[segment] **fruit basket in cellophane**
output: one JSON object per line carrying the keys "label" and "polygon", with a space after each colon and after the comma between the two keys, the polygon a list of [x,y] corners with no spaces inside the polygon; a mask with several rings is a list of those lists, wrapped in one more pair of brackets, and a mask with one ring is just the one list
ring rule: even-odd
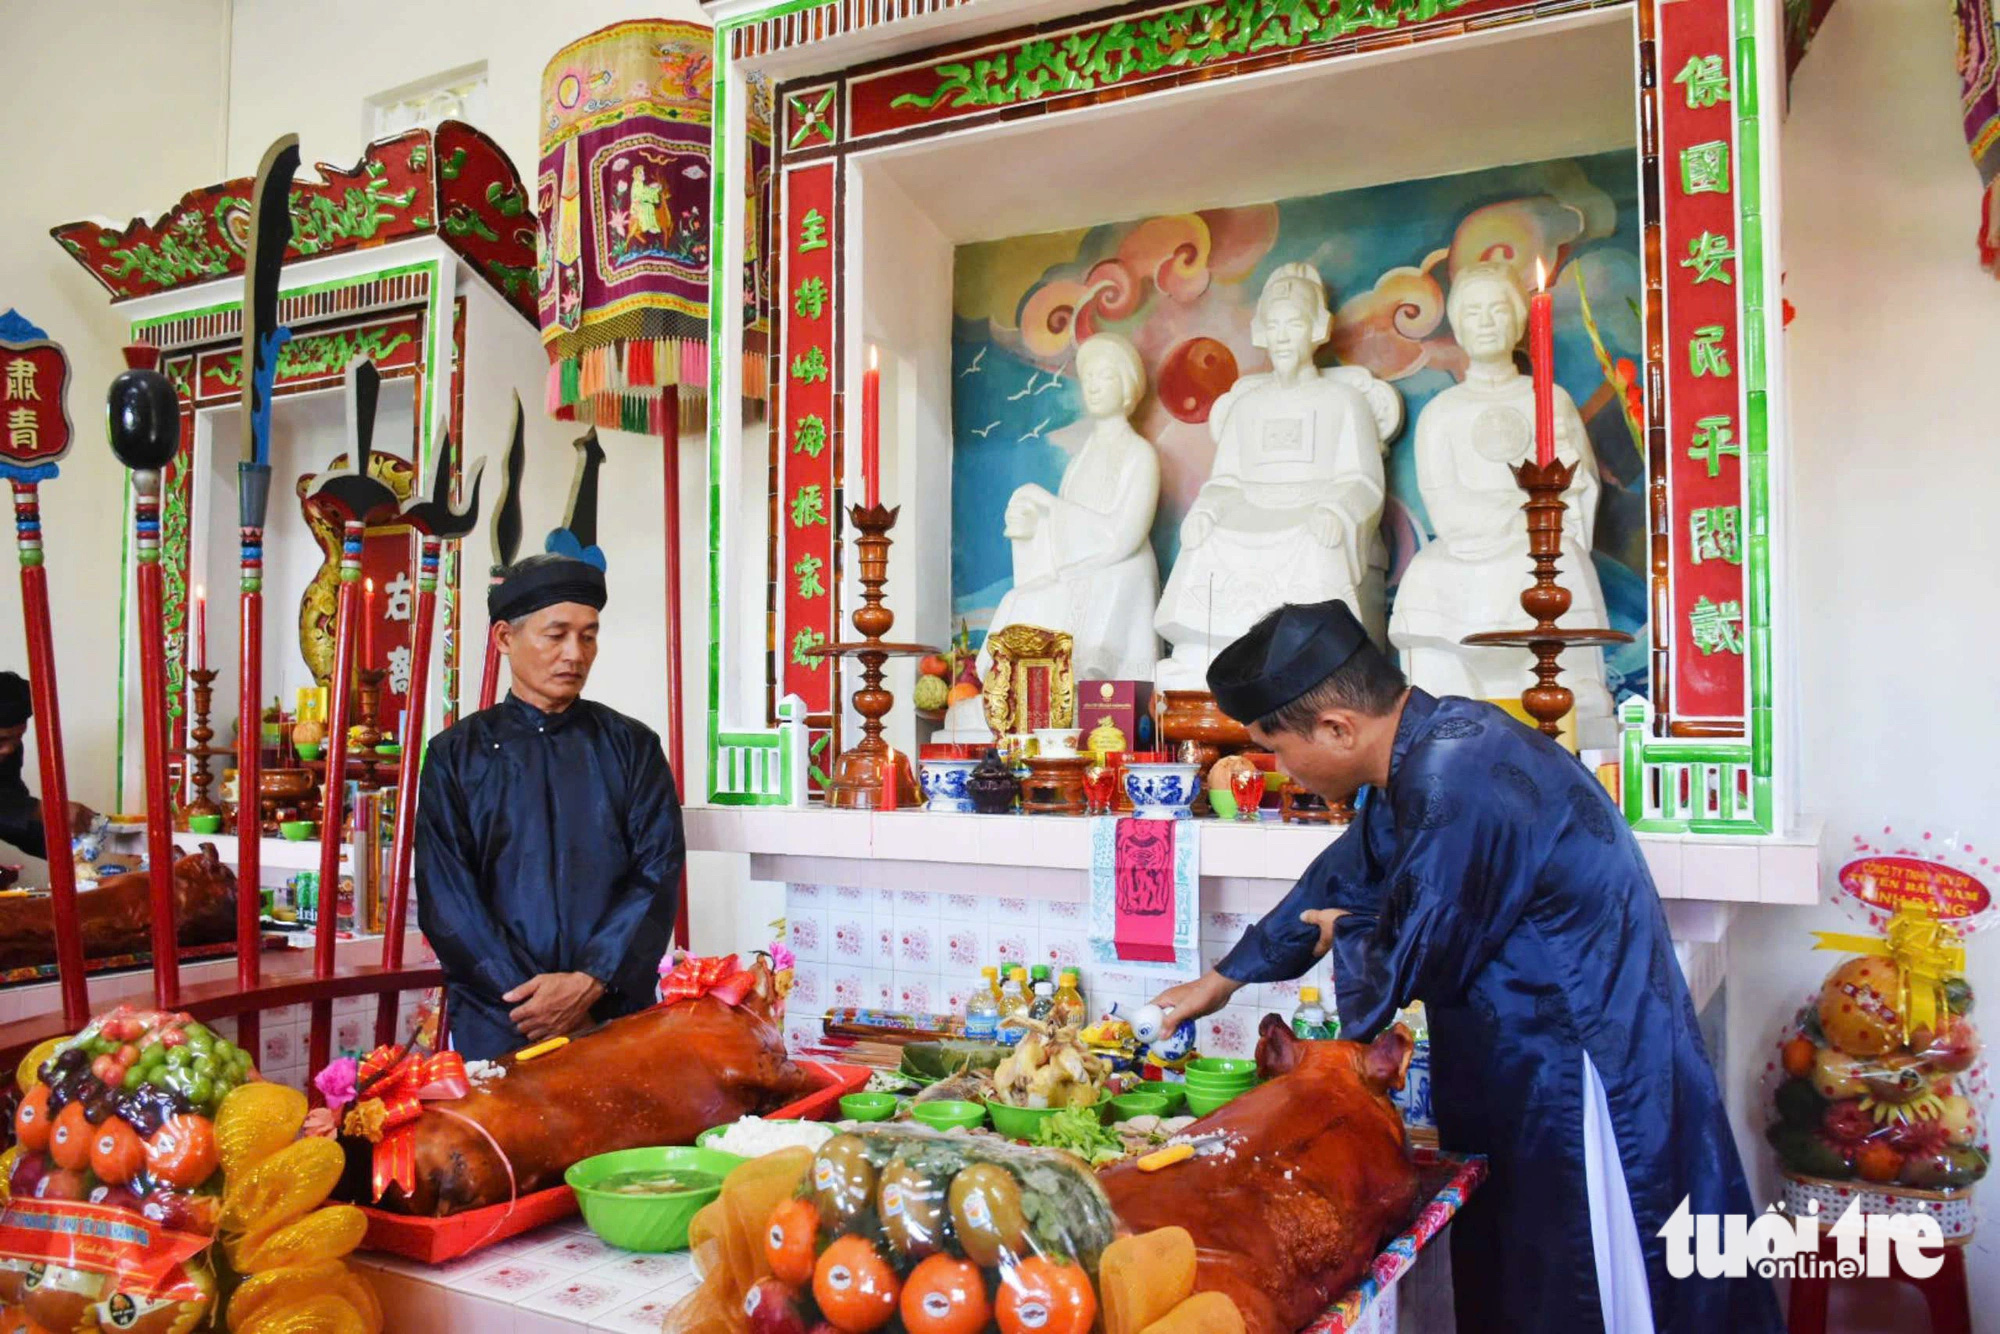
{"label": "fruit basket in cellophane", "polygon": [[1934,1217],[1948,1240],[1963,1240],[1973,1229],[1972,1188],[1987,1174],[1991,1159],[1989,1070],[1974,1017],[1977,998],[1964,976],[1965,941],[1993,921],[1992,900],[1969,850],[1925,834],[1912,845],[1885,831],[1880,845],[1857,838],[1853,859],[1840,869],[1837,896],[1865,924],[1862,932],[1818,932],[1817,948],[1842,955],[1784,1026],[1767,1069],[1769,1120],[1766,1135],[1784,1170],[1787,1204],[1796,1213],[1810,1213],[1814,1204],[1829,1225],[1856,1202],[1867,1213],[1915,1213]]}

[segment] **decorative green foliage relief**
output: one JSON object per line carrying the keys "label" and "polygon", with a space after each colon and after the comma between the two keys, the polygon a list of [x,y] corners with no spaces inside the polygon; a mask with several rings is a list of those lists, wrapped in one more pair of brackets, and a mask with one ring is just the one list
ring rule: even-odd
{"label": "decorative green foliage relief", "polygon": [[892,107],[1000,108],[1064,93],[1086,92],[1136,79],[1264,52],[1288,50],[1365,31],[1382,30],[1434,20],[1462,6],[1470,0],[1207,0],[1146,17],[1034,40],[966,62],[938,65],[939,85],[929,94],[905,94],[892,100]]}

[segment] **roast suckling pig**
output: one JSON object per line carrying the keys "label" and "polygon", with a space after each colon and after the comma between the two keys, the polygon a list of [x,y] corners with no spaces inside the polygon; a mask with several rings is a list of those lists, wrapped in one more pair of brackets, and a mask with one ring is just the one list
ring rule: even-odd
{"label": "roast suckling pig", "polygon": [[[569,1165],[593,1155],[636,1147],[691,1144],[699,1132],[745,1115],[766,1114],[803,1096],[822,1082],[789,1060],[777,1022],[773,975],[761,961],[751,969],[755,984],[737,1006],[708,995],[654,1007],[613,1021],[527,1062],[505,1059],[505,1076],[480,1080],[465,1098],[428,1104],[417,1125],[415,1194],[407,1199],[393,1186],[381,1202],[384,1207],[422,1216],[445,1216],[509,1200],[508,1167],[494,1154],[495,1142],[505,1152],[522,1196],[559,1183]],[[459,1117],[475,1122],[493,1137],[489,1139]]]}
{"label": "roast suckling pig", "polygon": [[1282,1020],[1272,1014],[1263,1021],[1257,1055],[1259,1071],[1268,1081],[1182,1131],[1188,1139],[1221,1132],[1224,1149],[1150,1174],[1125,1164],[1101,1174],[1101,1181],[1121,1221],[1136,1232],[1179,1225],[1191,1232],[1197,1248],[1196,1292],[1220,1292],[1235,1302],[1250,1334],[1287,1334],[1304,1326],[1365,1273],[1381,1245],[1409,1224],[1417,1208],[1417,1174],[1407,1154],[1402,1121],[1387,1095],[1400,1086],[1413,1049],[1407,1032],[1394,1027],[1370,1044],[1296,1040]]}
{"label": "roast suckling pig", "polygon": [[[148,874],[142,871],[111,877],[92,889],[78,891],[76,898],[86,959],[148,952],[152,948]],[[203,843],[198,852],[176,860],[173,880],[178,942],[183,946],[214,944],[234,938],[236,881],[233,872],[220,863],[214,844]],[[52,899],[46,896],[0,898],[0,971],[55,963]]]}

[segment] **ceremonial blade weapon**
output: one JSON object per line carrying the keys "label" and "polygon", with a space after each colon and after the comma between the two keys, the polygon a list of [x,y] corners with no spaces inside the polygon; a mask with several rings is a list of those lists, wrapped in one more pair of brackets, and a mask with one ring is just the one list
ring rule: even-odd
{"label": "ceremonial blade weapon", "polygon": [[[292,334],[278,319],[280,273],[293,233],[289,196],[300,159],[297,136],[290,133],[274,141],[261,159],[252,193],[243,305],[241,417],[244,443],[237,470],[240,533],[238,775],[237,779],[238,889],[237,900],[238,988],[248,993],[260,986],[262,667],[263,645],[262,561],[271,474],[269,463],[271,411],[280,350]],[[252,1009],[239,1018],[239,1044],[254,1053],[260,1050],[260,1015]]]}
{"label": "ceremonial blade weapon", "polygon": [[[501,489],[491,533],[493,561],[490,570],[490,586],[500,582],[505,570],[516,558],[522,537],[520,478],[525,456],[523,408],[518,392],[513,397],[512,431],[502,468]],[[499,647],[493,627],[489,622],[482,668],[479,702],[480,709],[490,708],[497,699],[499,664]]]}

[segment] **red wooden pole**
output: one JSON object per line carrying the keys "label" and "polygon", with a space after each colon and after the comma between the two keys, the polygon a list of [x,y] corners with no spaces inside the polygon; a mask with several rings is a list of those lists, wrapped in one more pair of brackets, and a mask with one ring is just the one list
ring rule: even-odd
{"label": "red wooden pole", "polygon": [[[364,525],[358,520],[345,521],[336,617],[336,651],[331,673],[328,731],[321,811],[321,852],[313,969],[315,978],[323,980],[334,976],[339,889],[339,867],[350,710],[349,698],[357,623]],[[331,1038],[331,1001],[316,1001],[312,1006],[309,1047],[309,1070],[314,1073],[328,1064]]]}
{"label": "red wooden pole", "polygon": [[[682,660],[680,479],[678,386],[665,388],[663,462],[665,503],[663,519],[667,619],[666,626],[667,758],[682,802],[688,800],[685,780]],[[689,946],[689,912],[686,871],[683,865],[674,933],[675,944],[684,950]]]}
{"label": "red wooden pole", "polygon": [[[441,539],[426,534],[421,540],[418,587],[412,631],[410,671],[399,769],[383,952],[383,968],[397,972],[403,967],[405,930],[413,857],[413,843],[419,763],[429,682],[428,667],[431,650]],[[398,996],[385,992],[378,1003],[376,1041],[379,1046],[396,1040],[394,1029]]]}
{"label": "red wooden pole", "polygon": [[[261,586],[263,526],[244,525],[240,530],[240,596],[238,764],[237,950],[239,991],[254,991],[261,983],[261,726],[261,666],[263,639]],[[251,1052],[253,1060],[262,1058],[260,1014],[252,1009],[239,1017],[238,1045]],[[239,488],[268,487],[269,467],[252,463],[239,464]],[[261,467],[261,477],[250,475]]]}
{"label": "red wooden pole", "polygon": [[[488,624],[482,668],[482,674],[479,698],[479,709],[491,708],[497,700],[500,652],[495,626]],[[496,577],[490,582],[497,584],[500,580]]]}
{"label": "red wooden pole", "polygon": [[159,513],[161,474],[157,469],[138,469],[132,474],[136,496],[134,528],[138,570],[138,631],[143,709],[143,747],[146,790],[149,893],[155,1000],[159,1009],[174,1009],[179,1003],[178,949],[173,896],[174,873],[166,737],[165,663]]}
{"label": "red wooden pole", "polygon": [[76,900],[74,862],[68,853],[71,832],[44,558],[40,533],[38,483],[15,480],[12,486],[32,703],[37,737],[37,759],[54,926],[59,985],[66,1028],[73,1032],[88,1022],[89,1010],[83,946]]}

